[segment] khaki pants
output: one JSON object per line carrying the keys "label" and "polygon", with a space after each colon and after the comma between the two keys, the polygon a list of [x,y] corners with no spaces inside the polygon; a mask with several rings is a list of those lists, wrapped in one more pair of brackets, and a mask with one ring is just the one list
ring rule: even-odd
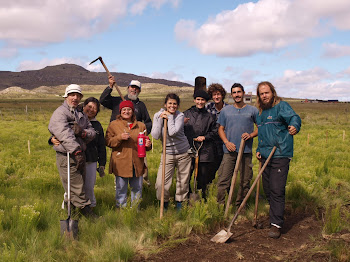
{"label": "khaki pants", "polygon": [[[191,159],[190,155],[186,152],[187,153],[176,155],[166,155],[165,170],[164,193],[164,201],[167,202],[169,201],[170,195],[169,191],[172,183],[172,179],[176,168],[177,169],[176,180],[176,190],[175,201],[181,202],[187,199],[189,188],[189,183],[191,164]],[[161,198],[162,171],[163,157],[162,155],[160,165],[158,170],[156,183],[155,187],[156,189],[157,199],[160,200]]]}
{"label": "khaki pants", "polygon": [[[222,160],[218,173],[218,182],[217,187],[218,185],[217,201],[220,203],[224,203],[225,199],[225,194],[229,192],[232,178],[237,158],[238,154],[237,152],[232,152],[230,153],[225,153]],[[236,200],[236,206],[239,206],[248,192],[250,188],[250,183],[253,175],[252,166],[252,153],[244,153],[242,157],[241,164],[239,168],[240,174],[240,183],[238,192]]]}
{"label": "khaki pants", "polygon": [[[71,202],[74,206],[78,208],[82,208],[86,206],[91,204],[90,200],[86,198],[84,190],[84,182],[83,175],[76,167],[76,163],[74,157],[70,156],[70,175],[71,197]],[[64,190],[68,193],[67,166],[67,155],[60,153],[56,153],[56,163]]]}

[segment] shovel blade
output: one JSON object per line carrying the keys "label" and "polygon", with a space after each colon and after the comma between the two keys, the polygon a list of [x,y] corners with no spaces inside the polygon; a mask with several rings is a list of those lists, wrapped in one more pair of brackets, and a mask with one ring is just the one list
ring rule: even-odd
{"label": "shovel blade", "polygon": [[211,240],[212,242],[219,243],[225,243],[233,234],[233,233],[225,231],[227,230],[222,230],[214,236]]}
{"label": "shovel blade", "polygon": [[65,220],[60,220],[61,235],[65,235],[67,238],[72,239],[76,239],[78,235],[78,220],[74,220],[69,219]]}

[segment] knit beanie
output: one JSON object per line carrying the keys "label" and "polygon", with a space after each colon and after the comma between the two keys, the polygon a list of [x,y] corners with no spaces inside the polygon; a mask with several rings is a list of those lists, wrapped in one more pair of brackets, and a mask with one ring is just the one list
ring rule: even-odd
{"label": "knit beanie", "polygon": [[132,101],[128,100],[125,100],[121,102],[119,106],[119,112],[121,112],[122,108],[127,107],[131,108],[134,113],[134,106]]}

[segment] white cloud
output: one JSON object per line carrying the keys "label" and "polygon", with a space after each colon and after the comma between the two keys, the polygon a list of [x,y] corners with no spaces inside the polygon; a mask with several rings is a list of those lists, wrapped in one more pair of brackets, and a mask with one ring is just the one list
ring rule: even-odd
{"label": "white cloud", "polygon": [[194,20],[180,20],[176,25],[174,30],[178,40],[188,42],[189,45],[198,48],[202,54],[214,54],[220,56],[245,56],[260,52],[271,52],[289,45],[301,42],[307,38],[314,37],[327,33],[334,27],[340,30],[346,30],[350,29],[349,15],[347,15],[350,11],[350,1],[346,0],[323,1],[313,0],[261,0],[255,3],[251,2],[239,5],[236,9],[223,11],[212,18],[198,28]]}
{"label": "white cloud", "polygon": [[349,89],[350,85],[350,82],[344,81],[333,80],[334,76],[325,70],[321,68],[314,68],[308,70],[302,71],[286,70],[283,77],[276,79],[271,81],[276,88],[278,95],[285,97],[301,98],[316,99],[337,99],[341,101],[350,101],[350,93]]}
{"label": "white cloud", "polygon": [[67,63],[70,64],[74,64],[79,65],[90,71],[101,72],[105,71],[104,70],[103,66],[99,63],[95,63],[91,65],[86,60],[79,58],[73,58],[61,57],[63,58],[47,59],[43,59],[39,61],[34,61],[30,60],[22,61],[19,65],[16,70],[19,71],[34,70],[38,70],[48,66],[58,65]]}
{"label": "white cloud", "polygon": [[102,0],[96,1],[74,0],[75,1],[65,0],[56,1],[52,0],[38,0],[28,1],[24,0],[12,1],[8,1],[0,0],[0,40],[9,48],[15,48],[39,46],[51,43],[61,42],[67,39],[85,38],[104,31],[108,29],[110,25],[119,21],[127,15],[129,6],[138,11],[135,13],[141,13],[148,5],[158,9],[169,1],[175,8],[181,0]]}
{"label": "white cloud", "polygon": [[135,15],[137,14],[141,15],[148,5],[149,5],[156,9],[160,9],[161,6],[169,2],[174,8],[177,8],[179,4],[180,0],[138,0],[136,3],[132,4],[130,8],[130,12]]}
{"label": "white cloud", "polygon": [[337,58],[345,56],[350,56],[350,46],[338,45],[340,44],[332,43],[325,43],[327,44],[323,44],[324,54],[323,52],[323,57],[330,58]]}
{"label": "white cloud", "polygon": [[160,79],[164,79],[174,81],[183,81],[183,78],[181,74],[176,73],[172,71],[167,71],[169,72],[154,72],[149,75],[145,74],[142,75],[152,78]]}

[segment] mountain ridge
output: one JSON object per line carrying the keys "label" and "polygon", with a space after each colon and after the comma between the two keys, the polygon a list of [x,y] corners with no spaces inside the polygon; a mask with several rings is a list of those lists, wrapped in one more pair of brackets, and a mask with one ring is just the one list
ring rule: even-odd
{"label": "mountain ridge", "polygon": [[[73,83],[81,85],[108,85],[107,72],[92,72],[78,65],[72,64],[59,64],[61,65],[47,66],[45,68],[37,70],[30,70],[17,72],[7,71],[0,71],[0,90],[3,90],[9,87],[16,86],[29,90],[42,86],[49,86],[68,85]],[[116,81],[119,86],[128,86],[131,80],[138,80],[142,83],[157,83],[169,86],[175,86],[179,87],[192,86],[190,84],[178,81],[174,81],[163,79],[157,79],[128,73],[114,72],[110,73],[115,77]]]}

